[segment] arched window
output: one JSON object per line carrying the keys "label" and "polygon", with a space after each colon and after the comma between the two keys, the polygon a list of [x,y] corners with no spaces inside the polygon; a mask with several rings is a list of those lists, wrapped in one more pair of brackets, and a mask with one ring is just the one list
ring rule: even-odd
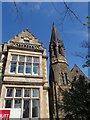
{"label": "arched window", "polygon": [[61,72],[62,84],[63,85],[68,85],[67,73],[63,73]]}
{"label": "arched window", "polygon": [[59,54],[61,54],[61,51],[60,46],[59,44],[58,49]]}
{"label": "arched window", "polygon": [[68,84],[67,73],[64,73],[65,79],[65,83]]}
{"label": "arched window", "polygon": [[53,47],[55,57],[56,55],[56,45],[54,43]]}
{"label": "arched window", "polygon": [[62,84],[63,86],[64,84],[64,76],[62,72],[61,72]]}

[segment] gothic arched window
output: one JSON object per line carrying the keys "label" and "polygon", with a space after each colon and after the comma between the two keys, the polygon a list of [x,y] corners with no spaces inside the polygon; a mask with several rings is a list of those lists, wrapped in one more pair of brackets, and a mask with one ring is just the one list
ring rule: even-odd
{"label": "gothic arched window", "polygon": [[65,79],[65,83],[68,84],[67,73],[64,73]]}
{"label": "gothic arched window", "polygon": [[56,55],[56,45],[54,43],[53,47],[55,57]]}
{"label": "gothic arched window", "polygon": [[62,84],[62,85],[66,84],[64,82],[64,74],[61,72]]}
{"label": "gothic arched window", "polygon": [[59,48],[61,48],[59,44],[58,49],[59,54],[61,54],[61,49]]}
{"label": "gothic arched window", "polygon": [[61,72],[62,84],[63,85],[67,85],[68,84],[67,73],[63,73]]}

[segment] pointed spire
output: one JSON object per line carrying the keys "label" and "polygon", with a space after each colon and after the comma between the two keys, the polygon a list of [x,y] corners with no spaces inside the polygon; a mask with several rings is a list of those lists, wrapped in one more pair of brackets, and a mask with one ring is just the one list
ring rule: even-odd
{"label": "pointed spire", "polygon": [[52,29],[51,37],[50,44],[50,50],[54,51],[54,55],[58,56],[57,57],[61,56],[61,55],[65,57],[65,53],[64,49],[65,51],[63,43],[59,36],[54,23],[53,22]]}
{"label": "pointed spire", "polygon": [[56,29],[56,27],[53,21],[52,29],[51,38],[51,42],[58,43],[56,42],[60,42],[60,38]]}
{"label": "pointed spire", "polygon": [[53,21],[52,30],[52,31],[56,32],[56,27]]}

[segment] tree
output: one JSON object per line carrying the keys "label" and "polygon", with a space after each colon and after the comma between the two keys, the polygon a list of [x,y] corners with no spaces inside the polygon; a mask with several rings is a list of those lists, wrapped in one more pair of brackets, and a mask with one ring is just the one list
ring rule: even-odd
{"label": "tree", "polygon": [[90,82],[86,81],[84,77],[85,76],[80,76],[78,80],[76,79],[73,80],[71,89],[69,91],[65,91],[64,94],[63,99],[63,103],[62,107],[64,110],[66,115],[66,119],[64,120],[89,120],[90,118]]}

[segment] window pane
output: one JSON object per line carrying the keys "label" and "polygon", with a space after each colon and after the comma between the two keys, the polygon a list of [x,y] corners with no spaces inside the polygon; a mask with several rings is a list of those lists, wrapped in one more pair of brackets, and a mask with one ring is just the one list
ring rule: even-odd
{"label": "window pane", "polygon": [[19,61],[20,61],[24,62],[25,61],[25,57],[23,56],[19,56]]}
{"label": "window pane", "polygon": [[29,111],[30,105],[29,100],[24,100],[24,107],[23,114],[23,118],[29,118]]}
{"label": "window pane", "polygon": [[27,73],[31,74],[32,68],[33,67],[29,64],[26,64],[26,73],[29,74]]}
{"label": "window pane", "polygon": [[32,57],[27,57],[26,60],[26,62],[32,62]]}
{"label": "window pane", "polygon": [[12,97],[13,89],[9,88],[7,90],[7,95],[5,96],[9,97]]}
{"label": "window pane", "polygon": [[16,92],[15,97],[21,97],[21,89],[16,89]]}
{"label": "window pane", "polygon": [[39,72],[39,66],[37,65],[33,65],[33,72],[34,74],[38,74]]}
{"label": "window pane", "polygon": [[10,73],[11,72],[15,72],[16,70],[16,61],[15,63],[11,63]]}
{"label": "window pane", "polygon": [[17,100],[15,100],[14,107],[15,108],[21,108],[21,100],[19,99]]}
{"label": "window pane", "polygon": [[39,100],[32,100],[32,117],[39,117]]}
{"label": "window pane", "polygon": [[5,108],[11,108],[12,106],[12,100],[5,100]]}
{"label": "window pane", "polygon": [[29,89],[25,89],[24,92],[24,97],[30,97],[30,90]]}
{"label": "window pane", "polygon": [[12,61],[17,61],[17,55],[12,55]]}
{"label": "window pane", "polygon": [[32,89],[32,97],[39,97],[39,89]]}
{"label": "window pane", "polygon": [[24,63],[19,63],[18,68],[18,73],[23,73],[24,71]]}
{"label": "window pane", "polygon": [[33,62],[38,63],[39,62],[39,58],[33,58]]}
{"label": "window pane", "polygon": [[25,43],[29,43],[29,40],[24,40]]}

